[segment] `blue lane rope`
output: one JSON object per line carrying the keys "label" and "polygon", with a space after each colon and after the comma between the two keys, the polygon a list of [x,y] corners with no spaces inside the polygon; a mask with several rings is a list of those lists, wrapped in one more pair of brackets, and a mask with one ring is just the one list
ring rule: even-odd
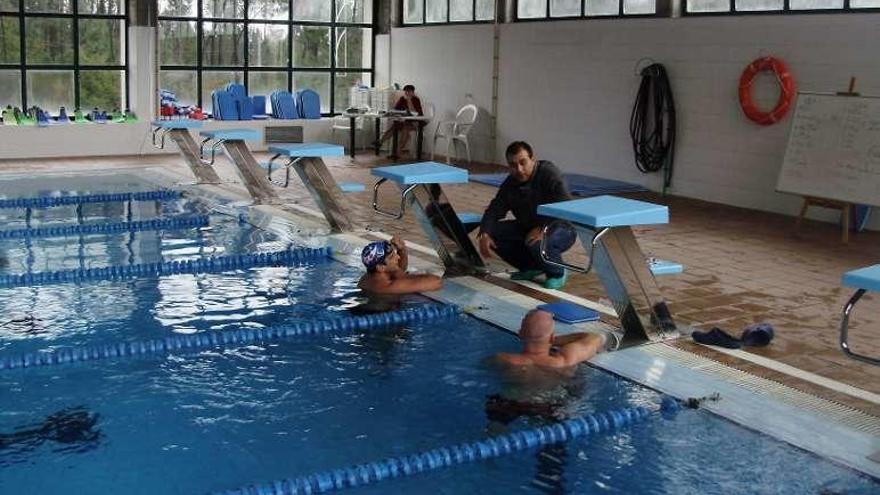
{"label": "blue lane rope", "polygon": [[38,197],[22,198],[0,199],[0,208],[36,208],[93,203],[161,200],[178,199],[182,197],[182,192],[173,190],[158,190],[152,191],[95,194],[89,195],[50,197]]}
{"label": "blue lane rope", "polygon": [[369,330],[429,321],[455,316],[461,312],[458,307],[432,304],[402,310],[361,316],[302,322],[263,328],[242,328],[231,330],[220,330],[184,335],[177,335],[141,341],[51,349],[8,356],[0,356],[0,370],[58,365],[70,363],[119,358],[131,358],[162,355],[176,351],[194,351],[231,345],[236,346],[269,342],[285,338],[336,332]]}
{"label": "blue lane rope", "polygon": [[184,229],[203,227],[209,225],[209,217],[204,215],[198,216],[185,216],[166,218],[159,218],[140,221],[79,225],[63,225],[0,231],[0,239],[42,238],[81,235],[122,233],[144,231]]}
{"label": "blue lane rope", "polygon": [[648,418],[651,414],[646,408],[632,407],[585,415],[546,426],[513,432],[491,438],[459,444],[449,447],[442,447],[416,454],[394,457],[379,461],[319,472],[295,478],[248,486],[233,490],[214,493],[216,495],[293,495],[322,493],[356,487],[460,464],[480,461],[550,444],[560,443],[592,434],[614,431],[628,425]]}
{"label": "blue lane rope", "polygon": [[256,267],[279,266],[293,266],[322,261],[329,261],[331,252],[329,247],[323,248],[299,248],[282,251],[212,257],[193,260],[159,262],[95,268],[64,270],[0,276],[0,288],[8,288],[63,283],[72,283],[150,277],[183,274],[211,273]]}

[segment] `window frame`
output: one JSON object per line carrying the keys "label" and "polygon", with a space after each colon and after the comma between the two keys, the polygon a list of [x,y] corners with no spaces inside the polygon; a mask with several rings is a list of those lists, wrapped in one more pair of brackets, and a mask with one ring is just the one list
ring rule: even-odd
{"label": "window frame", "polygon": [[446,0],[447,4],[446,15],[446,21],[430,22],[426,22],[427,12],[427,4],[428,0],[422,0],[422,11],[421,22],[417,22],[409,23],[405,21],[404,12],[406,0],[399,0],[399,5],[401,18],[399,27],[405,28],[431,26],[452,25],[463,25],[490,24],[494,23],[498,15],[498,11],[494,12],[493,19],[480,20],[476,20],[477,0],[472,0],[472,19],[463,21],[454,21],[450,20],[451,4],[451,0]]}
{"label": "window frame", "polygon": [[783,7],[778,10],[736,10],[736,0],[729,0],[730,4],[728,10],[724,11],[702,12],[690,12],[688,9],[689,0],[681,0],[682,4],[682,17],[730,16],[775,15],[827,14],[847,14],[870,13],[876,13],[880,12],[880,7],[854,8],[850,6],[852,0],[843,0],[843,8],[816,9],[790,9],[790,0],[783,0]]}
{"label": "window frame", "polygon": [[[79,9],[79,0],[71,0],[72,8],[71,13],[45,12],[26,12],[26,0],[17,0],[19,12],[0,11],[0,18],[18,18],[19,36],[19,64],[0,63],[0,70],[16,70],[20,73],[21,108],[24,110],[34,105],[28,103],[27,76],[28,71],[54,70],[63,71],[72,71],[74,76],[74,108],[81,108],[80,73],[95,71],[122,71],[124,78],[124,104],[126,112],[131,110],[130,87],[130,49],[129,28],[130,20],[127,0],[119,0],[125,8],[124,14],[80,14]],[[26,22],[28,18],[68,19],[72,20],[73,48],[73,64],[47,64],[43,63],[31,64],[27,63],[27,41]],[[124,64],[114,64],[86,65],[80,63],[80,20],[84,19],[110,20],[123,21],[124,39]],[[54,115],[54,109],[43,109]],[[72,116],[72,108],[68,113]]]}
{"label": "window frame", "polygon": [[[249,14],[250,0],[243,0],[244,12],[242,18],[220,18],[203,16],[203,0],[195,0],[197,12],[195,17],[173,16],[158,15],[159,24],[163,21],[196,22],[196,65],[164,64],[159,65],[160,88],[162,71],[194,71],[196,75],[197,106],[204,109],[207,101],[202,89],[204,72],[242,72],[242,83],[249,88],[249,72],[277,72],[287,74],[287,91],[293,92],[294,73],[330,73],[330,79],[328,112],[322,112],[322,116],[333,116],[342,113],[336,111],[335,93],[336,73],[354,73],[369,74],[371,81],[375,75],[375,57],[376,21],[378,2],[374,0],[371,6],[371,22],[365,23],[336,22],[336,12],[337,0],[331,0],[331,21],[302,21],[293,19],[293,2],[300,0],[287,0],[288,11],[286,20],[251,19]],[[204,27],[205,22],[242,24],[243,49],[242,66],[214,65],[205,65],[203,54]],[[281,66],[251,66],[249,49],[250,25],[264,25],[267,24],[287,26],[287,63]],[[330,65],[326,67],[295,67],[293,61],[294,48],[293,29],[300,26],[326,27],[330,29]],[[336,49],[337,45],[335,33],[337,28],[359,28],[370,29],[370,68],[361,67],[343,68],[337,67],[336,58]]]}
{"label": "window frame", "polygon": [[580,15],[556,16],[551,16],[551,0],[546,0],[545,16],[532,18],[519,18],[519,0],[515,0],[513,17],[515,22],[520,23],[557,21],[576,20],[582,20],[587,19],[591,20],[610,19],[633,18],[647,18],[668,17],[668,15],[664,15],[659,7],[660,2],[655,0],[655,13],[624,14],[624,0],[618,0],[618,9],[616,14],[600,15],[590,15],[586,14],[585,0],[580,1]]}

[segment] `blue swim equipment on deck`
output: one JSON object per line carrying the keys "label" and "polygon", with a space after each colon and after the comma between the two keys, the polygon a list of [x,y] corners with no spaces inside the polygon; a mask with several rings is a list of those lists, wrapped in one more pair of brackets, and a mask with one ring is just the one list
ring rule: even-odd
{"label": "blue swim equipment on deck", "polygon": [[141,221],[78,225],[63,225],[0,231],[0,239],[37,238],[100,234],[109,234],[161,230],[184,229],[203,227],[209,224],[209,216],[201,215],[195,216],[186,216],[167,218],[159,218]]}
{"label": "blue swim equipment on deck", "polygon": [[416,454],[394,457],[378,461],[315,473],[309,475],[215,493],[214,495],[294,495],[324,493],[371,484],[390,479],[398,478],[466,463],[481,461],[547,445],[564,442],[593,434],[616,431],[628,425],[647,419],[651,414],[646,408],[632,407],[590,414],[545,426],[513,432],[486,439],[433,449]]}
{"label": "blue swim equipment on deck", "polygon": [[12,208],[53,207],[53,206],[74,205],[93,203],[134,201],[169,200],[182,198],[182,192],[173,190],[159,190],[153,191],[96,194],[75,196],[41,197],[0,199],[0,207],[5,209]]}
{"label": "blue swim equipment on deck", "polygon": [[361,316],[302,322],[265,328],[240,328],[233,330],[220,330],[184,335],[176,335],[143,341],[61,348],[0,357],[0,370],[49,366],[78,362],[118,358],[163,355],[176,351],[194,351],[231,345],[241,345],[278,340],[284,338],[347,331],[357,331],[377,329],[435,320],[455,316],[462,311],[456,306],[432,304],[402,310]]}
{"label": "blue swim equipment on deck", "polygon": [[298,248],[290,250],[249,254],[213,257],[193,260],[173,261],[92,268],[53,271],[0,276],[0,288],[7,288],[64,283],[74,283],[109,280],[119,280],[143,277],[150,277],[183,274],[213,273],[231,270],[273,266],[298,266],[303,264],[330,260],[330,248]]}

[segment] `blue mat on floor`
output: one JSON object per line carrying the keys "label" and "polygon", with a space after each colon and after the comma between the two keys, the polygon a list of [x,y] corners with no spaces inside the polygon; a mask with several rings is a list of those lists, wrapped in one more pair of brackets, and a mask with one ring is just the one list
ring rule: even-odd
{"label": "blue mat on floor", "polygon": [[[563,174],[563,177],[569,190],[573,195],[582,197],[631,192],[640,192],[649,190],[640,185],[621,181],[579,174]],[[495,173],[491,174],[471,174],[469,177],[471,181],[498,187],[507,178],[508,174],[504,173]]]}

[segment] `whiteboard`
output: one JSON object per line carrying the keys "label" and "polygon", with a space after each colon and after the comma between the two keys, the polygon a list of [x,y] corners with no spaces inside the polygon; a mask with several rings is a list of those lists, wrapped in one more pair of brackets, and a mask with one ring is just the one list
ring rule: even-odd
{"label": "whiteboard", "polygon": [[880,97],[843,96],[828,94],[799,93],[777,186],[777,191],[840,201],[876,206],[880,206]]}

